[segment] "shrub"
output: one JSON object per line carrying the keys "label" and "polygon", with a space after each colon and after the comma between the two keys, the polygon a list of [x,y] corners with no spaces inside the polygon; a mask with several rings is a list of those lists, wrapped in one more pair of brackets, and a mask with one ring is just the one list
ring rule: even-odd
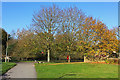
{"label": "shrub", "polygon": [[120,63],[120,60],[117,58],[109,58],[105,60],[106,63],[111,64],[116,64]]}
{"label": "shrub", "polygon": [[15,57],[11,57],[10,63],[11,62],[18,62],[19,60]]}

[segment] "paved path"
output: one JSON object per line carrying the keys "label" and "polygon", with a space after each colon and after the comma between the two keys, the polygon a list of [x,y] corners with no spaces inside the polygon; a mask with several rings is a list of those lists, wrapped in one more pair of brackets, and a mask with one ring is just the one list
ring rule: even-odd
{"label": "paved path", "polygon": [[34,64],[33,62],[19,62],[21,63],[17,63],[17,65],[8,71],[3,77],[4,78],[36,78],[36,73],[35,69]]}

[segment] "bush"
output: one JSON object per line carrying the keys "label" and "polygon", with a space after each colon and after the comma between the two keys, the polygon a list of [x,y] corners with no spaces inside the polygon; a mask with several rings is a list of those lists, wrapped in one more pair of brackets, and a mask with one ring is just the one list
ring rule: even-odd
{"label": "bush", "polygon": [[11,57],[10,63],[11,62],[19,62],[19,60],[15,57]]}
{"label": "bush", "polygon": [[117,58],[109,58],[105,60],[106,63],[111,64],[116,64],[120,63],[120,60]]}

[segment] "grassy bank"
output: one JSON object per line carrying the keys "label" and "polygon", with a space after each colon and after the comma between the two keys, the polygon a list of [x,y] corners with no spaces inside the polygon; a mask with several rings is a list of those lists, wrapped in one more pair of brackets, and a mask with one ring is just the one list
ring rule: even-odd
{"label": "grassy bank", "polygon": [[16,65],[16,63],[8,62],[10,63],[6,62],[8,63],[2,62],[2,69],[1,67],[0,72],[2,72],[2,74],[6,73],[7,71]]}

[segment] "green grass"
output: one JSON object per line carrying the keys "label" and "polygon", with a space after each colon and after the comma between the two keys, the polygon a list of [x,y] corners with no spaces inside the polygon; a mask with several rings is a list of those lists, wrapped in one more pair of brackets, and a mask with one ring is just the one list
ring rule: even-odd
{"label": "green grass", "polygon": [[36,71],[37,73],[37,77],[40,78],[118,78],[118,65],[106,64],[96,64],[84,63],[68,64],[52,65],[46,65],[49,64],[54,64],[52,63],[46,63],[44,64],[35,64]]}
{"label": "green grass", "polygon": [[2,70],[2,74],[6,73],[7,71],[16,65],[16,63],[8,62],[7,63],[3,62],[2,63],[2,68],[0,68],[0,73]]}

